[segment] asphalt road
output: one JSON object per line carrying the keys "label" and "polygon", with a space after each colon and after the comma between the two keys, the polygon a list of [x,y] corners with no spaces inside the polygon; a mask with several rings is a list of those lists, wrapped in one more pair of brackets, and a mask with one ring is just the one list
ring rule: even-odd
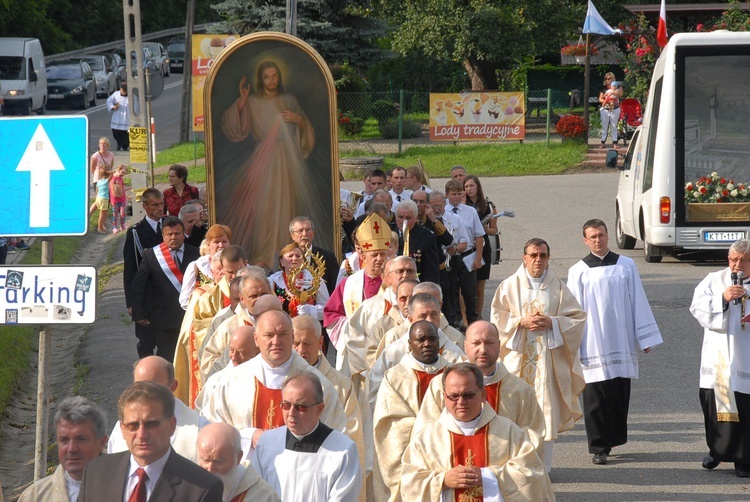
{"label": "asphalt road", "polygon": [[[573,431],[562,434],[556,445],[551,477],[558,501],[721,501],[750,500],[750,482],[735,477],[732,465],[723,464],[713,472],[702,469],[699,463],[707,451],[698,396],[698,376],[702,331],[688,310],[694,288],[707,273],[725,266],[717,255],[701,255],[701,261],[667,258],[660,264],[650,264],[643,261],[641,243],[632,251],[617,250],[613,237],[609,244],[615,251],[635,259],[665,343],[648,354],[641,354],[640,379],[633,382],[629,422],[629,443],[614,449],[607,466],[594,466],[587,451],[586,438],[582,420]],[[556,275],[565,278],[570,267],[589,252],[582,241],[581,226],[589,218],[601,218],[612,228],[614,224],[614,206],[618,172],[600,174],[490,178],[482,179],[484,190],[500,210],[515,208],[516,218],[500,218],[499,224],[502,234],[503,262],[493,268],[487,291],[483,318],[489,318],[489,304],[499,282],[520,267],[523,244],[531,237],[542,237],[550,243],[552,259],[549,265]],[[361,182],[343,184],[345,188],[361,190]],[[445,180],[433,180],[433,187],[443,188]],[[471,170],[471,162],[468,158],[464,164]]]}

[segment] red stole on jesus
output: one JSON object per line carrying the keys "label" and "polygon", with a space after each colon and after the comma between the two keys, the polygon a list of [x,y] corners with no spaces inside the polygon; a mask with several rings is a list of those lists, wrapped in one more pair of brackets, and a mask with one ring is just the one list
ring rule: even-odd
{"label": "red stole on jesus", "polygon": [[438,375],[443,373],[444,369],[440,369],[437,373],[429,373],[417,370],[413,370],[417,378],[418,392],[418,404],[420,407],[424,396],[427,390],[432,379]]}
{"label": "red stole on jesus", "polygon": [[[459,434],[450,431],[451,441],[451,454],[452,468],[460,465],[464,466],[487,467],[489,459],[488,429],[489,423],[481,428],[472,436],[467,436]],[[454,502],[481,502],[483,499],[483,494],[482,485],[466,489],[454,489]]]}
{"label": "red stole on jesus", "polygon": [[284,425],[284,421],[279,404],[281,401],[281,389],[271,389],[263,385],[256,377],[255,379],[256,391],[253,406],[252,422],[254,427],[266,430],[277,428]]}
{"label": "red stole on jesus", "polygon": [[485,385],[486,395],[486,400],[490,405],[495,412],[499,414],[500,404],[500,395],[501,381],[490,384]]}

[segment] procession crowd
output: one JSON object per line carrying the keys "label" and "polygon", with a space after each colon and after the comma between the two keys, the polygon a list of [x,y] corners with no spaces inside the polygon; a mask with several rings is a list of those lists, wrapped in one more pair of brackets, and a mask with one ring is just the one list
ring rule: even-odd
{"label": "procession crowd", "polygon": [[[582,225],[582,239],[590,252],[569,270],[566,282],[548,268],[552,246],[541,237],[530,235],[522,251],[522,265],[492,293],[489,319],[482,319],[485,286],[493,260],[491,240],[497,237],[497,210],[482,191],[481,180],[455,165],[443,192],[429,188],[419,167],[369,170],[362,193],[341,192],[342,264],[333,252],[314,245],[315,222],[303,215],[289,222],[289,243],[278,250],[277,267],[248,265],[244,248],[233,244],[232,228],[221,224],[202,226],[203,206],[180,184],[179,197],[148,188],[141,194],[145,217],[127,230],[123,252],[125,298],[135,329],[138,356],[131,384],[118,399],[118,422],[110,432],[101,408],[85,397],[70,397],[58,404],[55,421],[60,464],[54,474],[29,486],[19,500],[228,501],[555,501],[549,473],[554,467],[554,441],[583,417],[592,464],[605,465],[613,448],[626,443],[631,380],[638,378],[638,358],[663,342],[633,259],[610,251],[606,222],[593,218]],[[738,477],[750,477],[750,372],[742,354],[750,353],[746,337],[741,337],[747,288],[738,277],[750,277],[750,241],[737,241],[729,251],[729,267],[708,276],[696,289],[691,311],[705,329],[700,388],[709,452],[702,467],[713,470],[720,462],[734,462]],[[169,171],[185,183],[179,165]]]}

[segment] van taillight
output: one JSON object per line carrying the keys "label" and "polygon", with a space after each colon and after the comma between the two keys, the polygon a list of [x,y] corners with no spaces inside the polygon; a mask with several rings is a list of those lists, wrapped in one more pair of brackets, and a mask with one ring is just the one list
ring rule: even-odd
{"label": "van taillight", "polygon": [[660,197],[660,222],[663,224],[667,224],[670,222],[671,206],[671,202],[669,197]]}

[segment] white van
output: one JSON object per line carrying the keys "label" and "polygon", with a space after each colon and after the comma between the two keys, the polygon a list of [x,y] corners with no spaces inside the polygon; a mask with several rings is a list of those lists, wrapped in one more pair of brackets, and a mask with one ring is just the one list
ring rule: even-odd
{"label": "white van", "polygon": [[[632,139],[622,164],[616,201],[616,243],[622,249],[633,249],[638,238],[644,242],[644,255],[647,262],[659,262],[664,255],[693,250],[727,249],[736,239],[750,237],[750,33],[710,32],[673,35],[656,63],[641,126]],[[607,165],[615,168],[618,154],[610,149]]]}
{"label": "white van", "polygon": [[30,38],[0,38],[0,95],[3,99],[3,113],[7,115],[13,113],[28,115],[33,111],[37,111],[40,115],[45,113],[47,101],[47,87],[45,65],[41,44],[38,39]]}

